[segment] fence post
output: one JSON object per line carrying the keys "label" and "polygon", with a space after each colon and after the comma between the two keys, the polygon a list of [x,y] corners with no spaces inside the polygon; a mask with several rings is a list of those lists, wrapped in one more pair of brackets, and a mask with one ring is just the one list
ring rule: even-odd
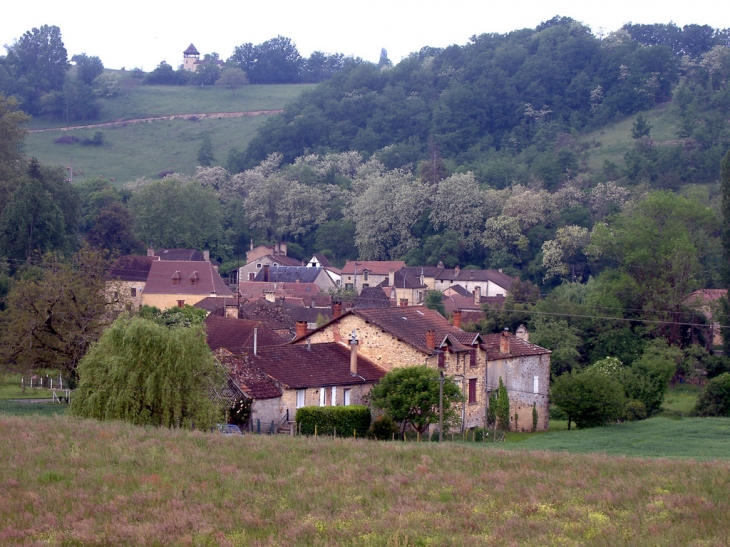
{"label": "fence post", "polygon": [[270,430],[270,434],[272,434],[272,436],[275,432],[275,424],[274,420],[271,421]]}

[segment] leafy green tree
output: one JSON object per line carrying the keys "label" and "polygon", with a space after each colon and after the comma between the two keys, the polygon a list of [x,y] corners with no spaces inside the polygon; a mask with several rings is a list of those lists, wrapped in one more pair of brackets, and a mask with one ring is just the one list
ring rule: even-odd
{"label": "leafy green tree", "polygon": [[6,98],[0,91],[0,212],[8,202],[17,184],[18,179],[23,169],[22,154],[22,147],[26,131],[24,126],[31,118],[20,110],[18,101],[12,97]]}
{"label": "leafy green tree", "polygon": [[620,368],[617,378],[622,384],[628,399],[642,401],[649,416],[660,411],[665,395],[669,388],[669,382],[674,375],[683,358],[683,353],[678,347],[669,347],[663,339],[657,339],[647,344],[641,357],[633,362],[630,367]]}
{"label": "leafy green tree", "polygon": [[213,149],[212,141],[210,135],[206,133],[203,137],[197,156],[199,165],[206,167],[210,167],[215,160]]}
{"label": "leafy green tree", "polygon": [[623,388],[620,382],[610,376],[598,371],[587,371],[579,372],[573,371],[557,378],[551,388],[551,402],[563,410],[568,415],[568,430],[573,421],[579,429],[600,426],[617,419],[622,415],[626,401]]}
{"label": "leafy green tree", "polygon": [[215,85],[218,85],[226,87],[232,91],[249,83],[248,79],[244,71],[237,67],[227,67],[222,70],[219,78],[215,81]]}
{"label": "leafy green tree", "polygon": [[150,425],[174,428],[194,428],[207,430],[223,418],[223,409],[214,402],[214,396],[220,393],[225,383],[225,372],[215,361],[207,345],[202,327],[178,328],[166,328],[139,317],[133,318],[122,316],[109,328],[79,364],[79,385],[71,406],[71,413],[77,416],[102,420],[123,420],[138,425]]}
{"label": "leafy green tree", "polygon": [[443,293],[437,290],[427,290],[425,296],[424,305],[428,308],[439,312],[442,316],[446,317],[446,312],[445,307],[443,303]]}
{"label": "leafy green tree", "polygon": [[[438,371],[424,365],[420,366],[396,368],[385,375],[371,392],[371,402],[375,407],[383,410],[396,421],[402,423],[403,431],[410,423],[420,435],[432,424],[439,422],[439,382]],[[443,386],[443,414],[444,424],[453,424],[459,417],[458,403],[462,400],[461,390],[450,376],[445,379]]]}
{"label": "leafy green tree", "polygon": [[15,283],[6,299],[8,310],[6,328],[0,341],[0,349],[3,359],[13,367],[24,370],[40,367],[61,370],[64,377],[72,387],[78,379],[77,367],[81,359],[111,321],[111,313],[114,303],[111,299],[112,292],[107,293],[105,282],[109,264],[97,251],[83,250],[73,256],[70,262],[63,263],[50,256],[43,259],[37,276],[30,276]]}
{"label": "leafy green tree", "polygon": [[218,245],[221,238],[222,209],[217,197],[210,188],[205,188],[196,182],[190,182],[174,177],[167,177],[163,180],[151,182],[144,187],[131,198],[129,204],[136,223],[136,236],[144,242],[165,248],[188,248],[199,249],[212,248]]}
{"label": "leafy green tree", "polygon": [[156,307],[144,305],[139,312],[139,316],[155,323],[169,328],[178,327],[189,327],[202,325],[207,315],[206,311],[186,304],[182,307],[177,307],[169,308],[163,311]]}
{"label": "leafy green tree", "polygon": [[76,77],[82,82],[87,85],[91,85],[94,80],[104,72],[104,66],[100,58],[96,56],[88,56],[84,53],[73,55],[72,59],[70,60],[76,64]]}
{"label": "leafy green tree", "polygon": [[113,254],[131,254],[144,248],[144,244],[133,235],[133,220],[130,211],[120,203],[113,203],[100,210],[98,214],[93,218],[93,225],[88,231],[86,239],[91,246],[109,251]]}
{"label": "leafy green tree", "polygon": [[533,329],[531,336],[531,342],[548,349],[552,350],[551,361],[551,373],[556,376],[571,371],[579,365],[581,358],[580,349],[583,343],[580,330],[568,324],[567,320],[557,319],[548,319],[541,315],[537,315],[532,319]]}
{"label": "leafy green tree", "polygon": [[695,408],[695,412],[700,416],[730,416],[730,373],[726,372],[710,380],[705,387],[698,398]]}
{"label": "leafy green tree", "polygon": [[[725,155],[721,164],[720,189],[721,193],[722,219],[722,233],[721,237],[724,261],[721,273],[724,287],[730,290],[730,149]],[[730,356],[730,324],[730,301],[727,295],[721,302],[720,318],[720,322],[723,327],[723,346],[724,354]]]}

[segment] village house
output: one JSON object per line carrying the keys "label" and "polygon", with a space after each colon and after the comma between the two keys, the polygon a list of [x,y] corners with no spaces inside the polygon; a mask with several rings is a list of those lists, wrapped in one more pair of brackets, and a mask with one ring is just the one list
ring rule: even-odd
{"label": "village house", "polygon": [[232,271],[233,275],[233,283],[253,281],[259,273],[266,266],[302,266],[302,262],[287,256],[287,244],[283,242],[270,246],[263,245],[254,247],[252,241],[250,245],[250,250],[246,252],[246,264],[238,269]]}
{"label": "village house", "polygon": [[389,271],[388,278],[376,286],[383,289],[385,293],[390,299],[391,303],[397,306],[414,306],[423,304],[428,287],[424,282],[424,275],[417,276],[409,273],[407,267],[397,271]]}
{"label": "village house", "polygon": [[233,299],[234,295],[209,261],[180,261],[158,260],[152,262],[142,297],[142,304],[156,307],[162,310],[177,306],[193,305],[208,297],[220,296]]}
{"label": "village house", "polygon": [[272,266],[264,265],[252,281],[258,282],[285,283],[291,284],[300,283],[309,283],[317,285],[321,291],[325,292],[334,290],[338,287],[327,271],[323,268],[317,268],[302,266]]}
{"label": "village house", "polygon": [[142,295],[146,285],[148,276],[153,262],[159,259],[155,256],[146,256],[126,255],[118,258],[111,267],[107,275],[106,282],[107,292],[112,300],[120,303],[120,308],[125,307],[131,310],[139,310],[142,305]]}
{"label": "village house", "polygon": [[453,376],[465,395],[461,410],[462,427],[467,428],[485,425],[487,398],[498,388],[500,376],[507,389],[510,398],[513,429],[528,430],[532,429],[532,411],[534,403],[538,413],[537,430],[545,430],[548,426],[548,392],[550,372],[550,351],[535,345],[508,332],[486,335],[461,331],[461,314],[457,311],[452,325],[436,312],[424,307],[354,309],[335,317],[328,323],[305,334],[298,330],[294,344],[343,343],[354,334],[358,341],[360,354],[387,371],[403,366],[426,365],[433,368],[435,375],[441,370],[448,376]]}
{"label": "village house", "polygon": [[453,285],[458,284],[469,292],[473,294],[478,290],[480,296],[486,297],[501,296],[507,296],[513,281],[511,277],[498,270],[480,270],[466,269],[462,270],[457,266],[453,269],[444,269],[435,274],[434,283],[434,289],[443,292]]}
{"label": "village house", "polygon": [[342,271],[342,283],[344,288],[350,290],[354,290],[359,294],[363,288],[374,287],[378,285],[389,278],[390,273],[399,270],[405,266],[405,262],[401,261],[347,261]]}

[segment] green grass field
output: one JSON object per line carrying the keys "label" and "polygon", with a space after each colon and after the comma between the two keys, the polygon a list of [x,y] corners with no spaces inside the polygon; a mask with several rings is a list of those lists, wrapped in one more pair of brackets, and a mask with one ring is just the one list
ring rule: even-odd
{"label": "green grass field", "polygon": [[277,436],[226,437],[211,433],[161,430],[57,417],[15,417],[0,414],[0,453],[0,544],[68,546],[99,545],[197,545],[230,547],[256,545],[319,546],[590,546],[725,546],[730,540],[727,516],[730,512],[730,462],[724,461],[699,462],[677,459],[650,459],[524,450],[484,449],[464,443],[413,443]]}

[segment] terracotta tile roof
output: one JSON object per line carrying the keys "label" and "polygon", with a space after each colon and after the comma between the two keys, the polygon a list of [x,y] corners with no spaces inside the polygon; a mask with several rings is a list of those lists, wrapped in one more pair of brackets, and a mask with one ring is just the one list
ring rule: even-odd
{"label": "terracotta tile roof", "polygon": [[147,281],[148,276],[152,263],[158,260],[157,257],[126,255],[118,258],[110,269],[107,278],[110,279],[117,279],[123,281]]}
{"label": "terracotta tile roof", "polygon": [[206,310],[212,314],[217,314],[225,311],[225,308],[238,306],[238,300],[235,294],[231,297],[207,297],[193,305],[193,307]]}
{"label": "terracotta tile roof", "polygon": [[243,318],[260,322],[267,328],[281,332],[285,330],[293,335],[295,331],[295,324],[284,307],[277,303],[272,303],[265,300],[256,300],[252,301],[248,301],[241,306],[241,314]]}
{"label": "terracotta tile roof", "polygon": [[[233,294],[209,261],[175,261],[159,260],[152,262],[145,289],[145,294],[164,294],[168,295],[183,294],[210,295],[214,293],[218,296],[232,297]],[[198,278],[195,284],[191,284],[191,278],[195,277],[196,273]],[[179,278],[179,284],[173,285],[173,278]]]}
{"label": "terracotta tile roof", "polygon": [[253,349],[254,329],[258,329],[257,334],[257,347],[281,345],[289,341],[290,337],[282,336],[259,321],[221,317],[222,316],[209,315],[205,320],[207,336],[207,343],[212,351],[223,348],[235,354]]}
{"label": "terracotta tile roof", "polygon": [[481,296],[480,304],[476,304],[473,296],[466,297],[456,295],[452,296],[444,296],[442,299],[446,311],[448,315],[452,315],[455,310],[470,311],[474,311],[482,313],[482,305],[487,304],[498,309],[501,309],[506,299],[507,298],[503,296],[487,297]]}
{"label": "terracotta tile roof", "polygon": [[247,397],[257,400],[276,398],[282,396],[282,390],[276,384],[255,362],[250,362],[247,354],[239,354],[237,355],[219,355],[215,357],[228,371],[230,377],[236,385]]}
{"label": "terracotta tile roof", "polygon": [[238,286],[238,290],[242,296],[247,298],[252,297],[259,297],[268,293],[273,293],[277,298],[290,297],[294,297],[303,298],[309,296],[319,295],[321,291],[318,285],[311,283],[297,283],[246,281],[241,281]]}
{"label": "terracotta tile roof", "polygon": [[387,275],[391,269],[397,271],[406,266],[405,261],[347,261],[342,270],[342,274],[349,275],[353,275],[355,272],[355,268],[357,268],[357,274],[361,274],[365,270],[366,270],[375,275]]}
{"label": "terracotta tile roof", "polygon": [[507,333],[510,343],[510,351],[508,355],[500,353],[500,339],[505,333],[495,333],[497,334],[482,335],[483,342],[481,348],[487,351],[487,356],[489,360],[496,360],[513,357],[548,354],[552,353],[551,351],[521,339],[511,333]]}
{"label": "terracotta tile roof", "polygon": [[323,343],[309,345],[303,344],[261,348],[257,356],[249,355],[249,362],[253,362],[270,377],[292,389],[373,383],[377,382],[385,375],[385,371],[360,354],[357,360],[357,376],[353,377],[350,373],[350,348],[338,343]]}
{"label": "terracotta tile roof", "polygon": [[332,310],[329,308],[320,308],[298,307],[296,308],[288,309],[288,312],[293,321],[306,321],[309,323],[316,323],[320,316],[324,317],[326,321],[330,321],[332,317]]}

